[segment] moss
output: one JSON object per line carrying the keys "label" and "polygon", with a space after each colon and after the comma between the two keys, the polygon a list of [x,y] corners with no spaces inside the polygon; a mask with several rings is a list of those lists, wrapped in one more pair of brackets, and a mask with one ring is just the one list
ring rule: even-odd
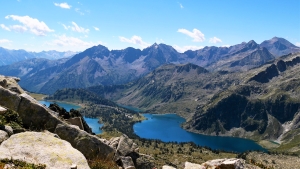
{"label": "moss", "polygon": [[46,165],[42,164],[33,164],[18,160],[8,159],[3,159],[1,160],[0,161],[0,168],[4,168],[5,164],[13,164],[16,168],[21,169],[45,169],[46,167]]}
{"label": "moss", "polygon": [[0,115],[0,125],[8,125],[12,127],[14,129],[24,128],[23,127],[23,125],[22,120],[18,113],[12,110],[8,109],[4,114]]}

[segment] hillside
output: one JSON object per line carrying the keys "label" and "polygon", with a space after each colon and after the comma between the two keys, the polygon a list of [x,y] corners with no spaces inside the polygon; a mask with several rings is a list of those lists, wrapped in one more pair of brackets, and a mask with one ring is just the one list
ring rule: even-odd
{"label": "hillside", "polygon": [[45,59],[54,60],[65,58],[68,58],[73,56],[78,52],[73,52],[69,51],[65,52],[59,52],[54,50],[50,51],[34,52],[30,52],[23,50],[13,50],[7,49],[0,47],[0,66],[13,64],[14,63],[22,61],[29,59],[37,58],[41,58]]}
{"label": "hillside", "polygon": [[205,69],[193,64],[179,65],[172,64],[161,66],[144,77],[136,81],[126,85],[112,86],[97,86],[88,88],[88,90],[107,98],[115,100],[118,104],[130,105],[141,109],[148,113],[175,113],[185,117],[188,121],[184,124],[184,128],[194,132],[212,135],[222,135],[244,137],[259,141],[268,148],[274,148],[274,150],[288,151],[299,154],[299,148],[296,146],[299,141],[299,108],[300,104],[299,81],[299,76],[298,72],[300,60],[300,54],[290,54],[278,58],[274,61],[268,63],[261,67],[252,69],[246,72],[228,72],[224,71],[216,72],[210,72]]}
{"label": "hillside", "polygon": [[[154,44],[142,50],[136,49],[130,47],[122,50],[109,50],[104,46],[100,45],[89,48],[82,52],[75,55],[65,62],[57,62],[44,68],[37,72],[34,68],[39,67],[43,67],[41,62],[33,62],[30,60],[20,63],[13,64],[5,67],[0,67],[0,73],[6,75],[17,76],[24,80],[21,81],[20,85],[30,91],[49,94],[53,94],[56,90],[66,88],[83,88],[98,85],[113,85],[124,84],[138,79],[144,76],[159,67],[166,64],[184,64],[191,63],[203,67],[211,72],[224,71],[236,72],[241,71],[246,71],[255,67],[258,67],[266,63],[275,59],[280,54],[285,54],[300,51],[300,48],[295,46],[282,38],[274,38],[259,45],[253,40],[228,47],[217,47],[213,46],[193,51],[187,51],[183,53],[179,53],[171,46],[163,44]],[[278,46],[286,46],[283,48],[278,48]]]}

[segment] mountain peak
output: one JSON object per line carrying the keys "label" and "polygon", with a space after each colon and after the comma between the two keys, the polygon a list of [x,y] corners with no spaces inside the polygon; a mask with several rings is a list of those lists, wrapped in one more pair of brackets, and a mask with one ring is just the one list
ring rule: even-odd
{"label": "mountain peak", "polygon": [[277,37],[273,37],[272,39],[263,41],[260,45],[260,47],[264,47],[268,49],[273,55],[279,57],[277,56],[285,55],[289,53],[298,52],[300,52],[300,48],[291,43],[287,40],[283,38]]}
{"label": "mountain peak", "polygon": [[249,41],[246,45],[247,48],[252,49],[258,48],[259,46],[254,40],[250,40],[252,41]]}

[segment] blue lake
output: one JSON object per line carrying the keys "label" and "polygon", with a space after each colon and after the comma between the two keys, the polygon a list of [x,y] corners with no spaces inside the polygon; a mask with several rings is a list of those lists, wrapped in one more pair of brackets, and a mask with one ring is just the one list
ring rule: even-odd
{"label": "blue lake", "polygon": [[[90,118],[84,117],[85,120],[88,124],[91,129],[92,127],[92,131],[96,134],[101,134],[102,132],[103,131],[99,128],[103,126],[103,124],[98,123],[98,119],[96,118]],[[51,103],[55,103],[59,105],[59,106],[64,108],[69,112],[73,107],[73,109],[77,109],[81,107],[78,105],[68,103],[60,102],[45,101],[43,100],[44,101],[39,101],[39,103],[44,104],[45,104],[48,108]]]}
{"label": "blue lake", "polygon": [[245,139],[233,137],[210,136],[189,132],[181,128],[180,125],[181,123],[185,122],[185,119],[175,114],[166,114],[162,115],[148,114],[142,114],[148,119],[136,124],[133,127],[136,134],[142,138],[151,139],[158,139],[165,142],[193,142],[200,146],[206,146],[215,149],[230,151],[239,152],[244,152],[248,150],[256,150],[267,151],[252,140]]}

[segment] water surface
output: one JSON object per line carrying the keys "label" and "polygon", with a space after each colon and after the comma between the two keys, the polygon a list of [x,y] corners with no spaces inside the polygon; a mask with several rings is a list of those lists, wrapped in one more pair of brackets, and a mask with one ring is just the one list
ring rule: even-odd
{"label": "water surface", "polygon": [[[98,119],[96,118],[92,118],[84,117],[85,120],[89,126],[95,134],[101,134],[103,131],[99,128],[103,126],[103,124],[98,123]],[[48,101],[42,100],[44,101],[38,101],[42,104],[44,104],[48,107],[50,106],[48,105],[55,103],[59,105],[59,106],[64,108],[65,109],[69,112],[72,108],[75,109],[75,110],[80,108],[80,106],[78,105],[73,104],[69,103],[53,101]]]}
{"label": "water surface", "polygon": [[230,151],[239,152],[244,152],[248,150],[256,150],[267,151],[252,140],[245,139],[233,137],[210,136],[189,132],[181,128],[180,125],[181,123],[185,122],[185,119],[175,114],[166,114],[162,115],[148,114],[142,114],[148,119],[134,125],[133,127],[136,134],[142,138],[151,139],[157,139],[161,140],[165,142],[193,142],[198,145],[205,146],[215,149]]}

